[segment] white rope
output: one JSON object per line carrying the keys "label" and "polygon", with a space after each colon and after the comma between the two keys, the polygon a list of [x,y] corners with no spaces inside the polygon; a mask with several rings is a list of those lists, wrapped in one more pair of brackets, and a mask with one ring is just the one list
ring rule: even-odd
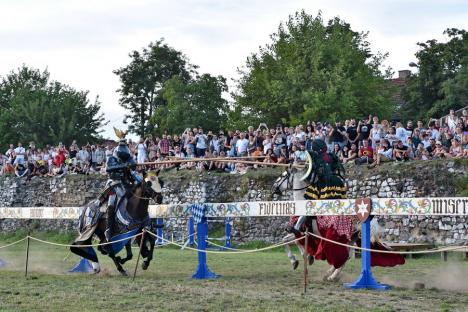
{"label": "white rope", "polygon": [[208,240],[206,240],[206,242],[217,247],[229,250],[237,251],[241,250],[239,249],[233,248],[220,245],[212,242]]}
{"label": "white rope", "polygon": [[3,246],[0,246],[0,249],[6,248],[17,244],[27,239],[27,237],[25,237],[19,240]]}
{"label": "white rope", "polygon": [[306,231],[306,234],[328,242],[338,245],[358,250],[364,251],[368,251],[377,253],[398,254],[427,254],[440,252],[445,251],[452,251],[460,249],[468,248],[468,246],[463,245],[459,246],[447,247],[430,249],[421,251],[402,251],[380,250],[360,247],[339,242],[329,239],[323,237]]}
{"label": "white rope", "polygon": [[63,247],[75,247],[79,248],[103,246],[127,240],[129,240],[142,235],[142,233],[138,233],[130,237],[124,238],[117,240],[114,241],[97,244],[83,245],[74,245],[51,242],[39,239],[28,235],[28,236],[23,239],[25,239],[29,238],[36,241],[46,244]]}
{"label": "white rope", "polygon": [[[280,243],[266,247],[257,249],[249,250],[227,251],[224,252],[222,251],[203,250],[189,247],[185,247],[184,249],[200,252],[218,254],[243,254],[259,252],[265,251],[281,247],[297,241],[303,239],[302,237],[297,239],[282,243]],[[146,232],[150,234],[157,238],[159,238],[169,243],[182,248],[183,246],[179,244],[174,243],[155,234],[149,231]]]}

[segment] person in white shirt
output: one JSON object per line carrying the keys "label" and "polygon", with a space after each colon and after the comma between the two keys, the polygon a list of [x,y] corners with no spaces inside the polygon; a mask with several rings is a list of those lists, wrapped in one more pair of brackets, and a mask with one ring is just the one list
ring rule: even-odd
{"label": "person in white shirt", "polygon": [[18,146],[14,151],[16,156],[14,163],[14,165],[18,164],[19,163],[23,163],[23,162],[25,159],[26,150],[25,149],[19,141]]}
{"label": "person in white shirt", "polygon": [[144,143],[144,139],[142,138],[140,138],[140,140],[137,146],[137,163],[142,163],[146,162],[148,158],[147,155],[147,149],[145,144]]}
{"label": "person in white shirt", "polygon": [[402,144],[406,144],[407,140],[408,134],[405,128],[403,127],[401,122],[398,122],[396,125],[396,135],[395,135],[397,140],[399,140],[404,143]]}
{"label": "person in white shirt", "polygon": [[236,148],[237,156],[247,156],[249,140],[245,138],[245,133],[240,133],[240,137],[237,141],[236,144]]}
{"label": "person in white shirt", "polygon": [[90,156],[85,146],[82,146],[81,150],[77,153],[77,160],[82,168],[87,164],[89,163]]}
{"label": "person in white shirt", "polygon": [[6,152],[5,155],[8,159],[11,165],[12,164],[13,164],[15,157],[15,149],[13,144],[11,144],[10,143],[9,148]]}

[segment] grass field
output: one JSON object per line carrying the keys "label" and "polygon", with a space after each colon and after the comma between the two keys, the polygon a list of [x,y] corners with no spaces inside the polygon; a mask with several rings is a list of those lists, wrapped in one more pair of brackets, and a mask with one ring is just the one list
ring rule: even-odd
{"label": "grass field", "polygon": [[[341,282],[350,282],[357,278],[360,266],[359,260],[350,260],[340,283],[321,282],[321,278],[327,267],[324,262],[316,262],[310,269],[309,276],[311,280],[306,295],[302,295],[302,262],[297,271],[292,270],[283,250],[241,255],[207,255],[210,269],[223,277],[216,280],[194,280],[190,278],[195,270],[197,262],[197,253],[165,247],[156,251],[155,258],[148,271],[138,271],[136,280],[118,275],[112,263],[105,257],[100,256],[103,270],[99,275],[86,275],[65,273],[79,260],[74,255],[63,261],[68,252],[65,248],[42,245],[36,242],[31,243],[29,276],[24,278],[25,246],[25,242],[9,248],[0,249],[0,259],[8,264],[0,270],[0,311],[87,311],[104,310],[125,311],[129,310],[146,311],[228,311],[232,310],[247,311],[468,311],[468,263],[455,254],[445,263],[440,260],[439,256],[409,259],[406,265],[394,268],[376,268],[373,273],[379,281],[394,285],[393,290],[382,292],[362,290],[356,291],[343,288]],[[17,237],[0,237],[0,247],[13,240]],[[426,289],[420,290],[412,289],[415,282],[425,283]],[[133,272],[135,259],[126,265],[127,271]],[[46,238],[66,241],[69,237],[50,236]]]}

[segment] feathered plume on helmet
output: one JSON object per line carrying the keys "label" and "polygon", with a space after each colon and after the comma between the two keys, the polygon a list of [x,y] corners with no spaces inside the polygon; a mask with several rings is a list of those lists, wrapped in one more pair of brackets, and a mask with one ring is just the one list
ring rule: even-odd
{"label": "feathered plume on helmet", "polygon": [[114,127],[113,128],[116,135],[119,139],[119,145],[127,145],[126,138],[125,138],[128,133],[128,130],[126,131],[121,130]]}

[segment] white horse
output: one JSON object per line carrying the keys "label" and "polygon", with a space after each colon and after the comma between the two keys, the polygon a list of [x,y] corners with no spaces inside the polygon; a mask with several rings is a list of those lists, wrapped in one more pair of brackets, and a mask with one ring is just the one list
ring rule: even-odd
{"label": "white horse", "polygon": [[[281,193],[288,190],[292,190],[294,200],[304,200],[304,192],[308,185],[304,180],[308,177],[311,171],[312,160],[309,159],[309,165],[306,172],[293,167],[290,168],[281,175],[274,183],[273,187],[276,193]],[[339,276],[344,267],[344,265],[336,269],[333,265],[327,271],[324,280],[333,281],[339,280]],[[299,263],[295,256],[291,250],[292,243],[285,246],[288,257],[294,269],[296,269]],[[311,232],[316,235],[320,236],[316,219],[312,219],[312,225]],[[296,238],[292,232],[283,238],[283,241],[292,241]],[[296,244],[299,248],[302,256],[305,252],[303,246],[296,242]],[[348,244],[353,245],[359,235],[353,235],[353,240]],[[372,228],[374,228],[374,233],[378,224],[374,218]],[[309,255],[309,264],[313,264],[313,257]],[[377,239],[375,235],[373,239]]]}

